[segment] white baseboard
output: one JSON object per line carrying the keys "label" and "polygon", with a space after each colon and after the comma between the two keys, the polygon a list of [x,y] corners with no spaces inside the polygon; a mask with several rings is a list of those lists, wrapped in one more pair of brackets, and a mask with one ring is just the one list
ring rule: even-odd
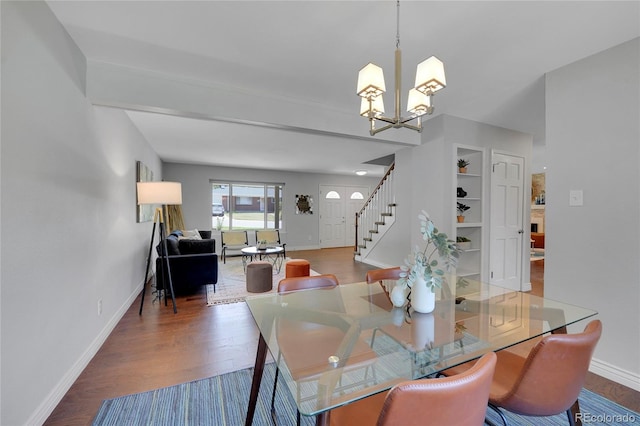
{"label": "white baseboard", "polygon": [[363,259],[361,256],[356,256],[355,260],[359,261],[363,263],[383,269],[398,266],[396,265],[391,265],[380,262],[372,259],[366,258]]}
{"label": "white baseboard", "polygon": [[531,282],[527,282],[529,283],[523,283],[522,285],[522,289],[521,291],[527,292],[532,290],[532,286]]}
{"label": "white baseboard", "polygon": [[640,392],[640,376],[639,374],[624,370],[605,362],[594,358],[591,362],[589,371],[600,376]]}
{"label": "white baseboard", "polygon": [[141,283],[114,314],[90,345],[72,367],[63,377],[29,418],[26,423],[29,425],[42,425],[50,415],[98,351],[134,301],[142,290],[143,287]]}
{"label": "white baseboard", "polygon": [[322,248],[318,245],[300,246],[293,246],[289,247],[287,244],[287,250],[292,251],[311,250],[316,250]]}

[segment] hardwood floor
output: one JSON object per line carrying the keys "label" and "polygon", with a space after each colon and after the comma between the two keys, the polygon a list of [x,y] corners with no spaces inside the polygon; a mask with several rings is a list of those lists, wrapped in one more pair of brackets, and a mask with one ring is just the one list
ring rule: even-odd
{"label": "hardwood floor", "polygon": [[[217,375],[253,366],[257,346],[258,334],[250,312],[244,303],[206,307],[204,293],[190,297],[177,299],[179,313],[174,315],[170,304],[166,308],[163,303],[151,303],[147,294],[143,315],[138,315],[139,297],[131,306],[102,347],[70,389],[44,424],[49,426],[60,425],[69,426],[90,424],[103,399],[141,392]],[[366,271],[374,267],[353,261],[352,248],[341,248],[290,252],[289,257],[309,259],[313,269],[321,273],[334,273],[342,283],[363,281]],[[586,387],[640,413],[640,393],[590,373]],[[543,284],[539,278],[533,285],[533,292],[541,292]],[[540,270],[535,273],[542,277]]]}

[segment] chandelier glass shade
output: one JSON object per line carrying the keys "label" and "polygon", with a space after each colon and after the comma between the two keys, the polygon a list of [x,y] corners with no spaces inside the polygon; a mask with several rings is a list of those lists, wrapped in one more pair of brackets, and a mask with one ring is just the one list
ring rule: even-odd
{"label": "chandelier glass shade", "polygon": [[[357,85],[357,95],[362,98],[361,102],[360,115],[368,118],[370,122],[370,135],[374,135],[390,128],[408,128],[420,132],[422,131],[421,116],[432,114],[434,110],[432,98],[436,92],[446,87],[446,80],[443,62],[433,55],[419,64],[416,71],[415,85],[408,93],[407,111],[411,114],[407,117],[400,116],[401,94],[401,56],[399,32],[399,0],[397,0],[397,36],[395,56],[395,82],[394,117],[384,117],[384,105],[382,97],[386,90],[384,75],[382,68],[372,63],[368,64],[359,71]],[[387,124],[382,127],[376,129],[375,124],[377,120]],[[416,120],[416,124],[409,124],[412,120]]]}

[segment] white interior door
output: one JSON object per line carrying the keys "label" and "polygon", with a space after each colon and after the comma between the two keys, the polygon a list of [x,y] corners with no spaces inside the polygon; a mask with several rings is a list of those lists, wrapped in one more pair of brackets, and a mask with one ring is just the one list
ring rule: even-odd
{"label": "white interior door", "polygon": [[492,153],[491,191],[490,264],[490,283],[515,290],[521,290],[522,282],[522,260],[523,240],[524,172],[524,158],[505,154]]}
{"label": "white interior door", "polygon": [[319,218],[320,236],[320,247],[324,248],[349,246],[355,244],[355,214],[362,206],[368,195],[368,187],[350,187],[331,185],[320,185],[320,214]]}

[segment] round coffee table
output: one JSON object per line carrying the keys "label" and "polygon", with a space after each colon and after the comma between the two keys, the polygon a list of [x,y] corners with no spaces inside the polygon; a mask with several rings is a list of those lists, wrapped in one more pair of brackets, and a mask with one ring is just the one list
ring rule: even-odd
{"label": "round coffee table", "polygon": [[255,246],[251,247],[246,247],[241,249],[243,266],[245,272],[247,263],[253,261],[256,257],[260,260],[270,261],[273,265],[274,273],[279,273],[284,259],[284,249],[281,247],[273,246],[269,246],[264,249],[259,249]]}

